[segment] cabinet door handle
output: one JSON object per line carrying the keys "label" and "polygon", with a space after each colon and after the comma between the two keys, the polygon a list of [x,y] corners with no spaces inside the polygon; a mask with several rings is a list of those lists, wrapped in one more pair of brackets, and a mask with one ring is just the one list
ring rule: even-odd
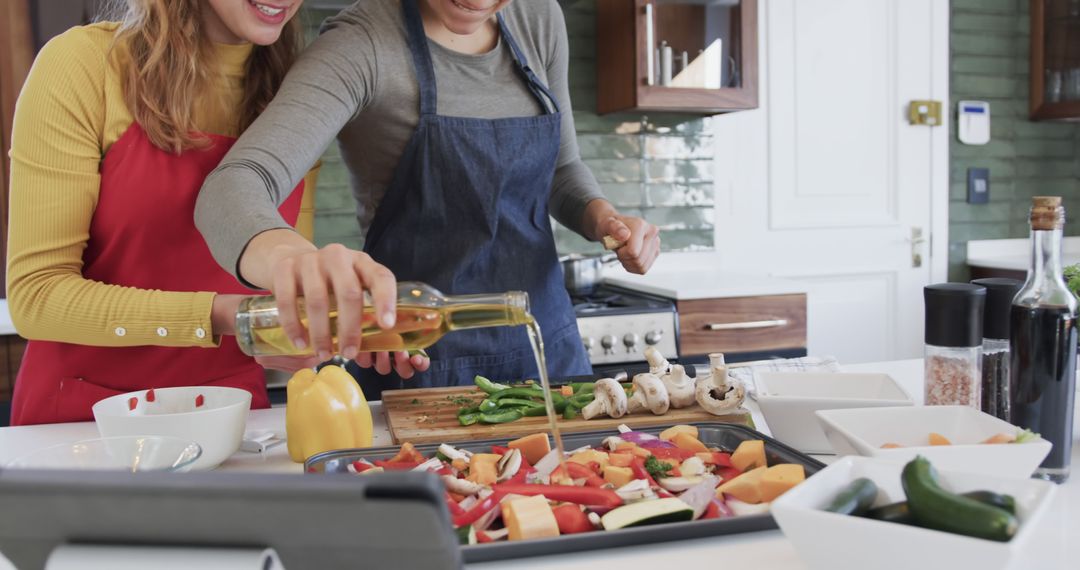
{"label": "cabinet door handle", "polygon": [[788,324],[788,319],[774,319],[772,320],[751,321],[728,323],[712,323],[705,325],[704,329],[712,331],[756,329],[782,327]]}
{"label": "cabinet door handle", "polygon": [[654,17],[653,3],[646,3],[644,9],[646,24],[647,73],[646,85],[653,86],[655,83],[655,64],[655,40]]}

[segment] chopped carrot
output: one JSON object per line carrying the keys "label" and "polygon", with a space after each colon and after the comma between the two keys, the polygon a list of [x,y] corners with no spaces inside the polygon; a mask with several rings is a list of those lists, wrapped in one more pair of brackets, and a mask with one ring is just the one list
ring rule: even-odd
{"label": "chopped carrot", "polygon": [[881,449],[890,449],[901,448],[904,446],[900,446],[902,445],[895,443],[889,442],[882,445],[881,444]]}
{"label": "chopped carrot", "polygon": [[993,444],[1012,443],[1016,439],[1014,435],[1002,433],[999,433],[983,441],[982,443],[987,444]]}
{"label": "chopped carrot", "polygon": [[571,397],[574,395],[573,386],[565,385],[560,387],[560,395],[567,397]]}

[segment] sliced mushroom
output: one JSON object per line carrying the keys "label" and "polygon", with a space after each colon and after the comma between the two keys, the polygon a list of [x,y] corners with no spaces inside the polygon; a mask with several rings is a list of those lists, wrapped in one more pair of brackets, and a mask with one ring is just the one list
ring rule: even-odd
{"label": "sliced mushroom", "polygon": [[459,459],[466,461],[470,458],[461,450],[459,450],[447,444],[443,443],[438,448],[438,452],[450,460]]}
{"label": "sliced mushroom", "polygon": [[615,451],[621,443],[625,443],[624,440],[616,436],[610,436],[602,440],[602,445],[610,451]]}
{"label": "sliced mushroom", "polygon": [[468,496],[475,495],[481,492],[485,487],[474,482],[448,475],[444,475],[441,477],[448,491],[462,495]]}
{"label": "sliced mushroom", "polygon": [[650,373],[635,374],[633,381],[634,391],[628,403],[628,412],[633,413],[646,409],[657,415],[662,415],[668,411],[670,404],[667,390],[659,377]]}
{"label": "sliced mushroom", "polygon": [[650,373],[659,376],[666,374],[670,371],[672,367],[668,360],[653,346],[649,346],[645,349],[644,354],[650,367]]}
{"label": "sliced mushroom", "polygon": [[727,369],[724,363],[723,354],[715,353],[710,355],[710,365],[711,373],[707,376],[698,379],[695,392],[696,399],[699,405],[708,412],[715,415],[723,415],[739,407],[745,398],[745,391],[741,385],[732,385],[727,382]]}
{"label": "sliced mushroom", "polygon": [[648,482],[643,479],[636,479],[615,490],[615,493],[626,502],[648,499],[655,496]]}
{"label": "sliced mushroom", "polygon": [[679,467],[679,472],[684,476],[694,476],[703,475],[706,471],[705,465],[701,458],[694,456],[696,457],[690,457],[684,460]]}
{"label": "sliced mushroom", "polygon": [[668,392],[668,396],[671,407],[678,409],[687,407],[693,405],[695,401],[695,380],[686,374],[685,369],[682,365],[674,365],[667,374],[661,375],[661,380]]}
{"label": "sliced mushroom", "polygon": [[603,378],[596,381],[593,401],[582,409],[582,415],[586,420],[606,414],[613,418],[619,418],[627,413],[627,398],[623,387],[615,380],[611,378]]}
{"label": "sliced mushroom", "polygon": [[512,448],[498,461],[497,466],[498,473],[497,482],[503,482],[513,477],[520,469],[522,462],[522,455],[518,448]]}

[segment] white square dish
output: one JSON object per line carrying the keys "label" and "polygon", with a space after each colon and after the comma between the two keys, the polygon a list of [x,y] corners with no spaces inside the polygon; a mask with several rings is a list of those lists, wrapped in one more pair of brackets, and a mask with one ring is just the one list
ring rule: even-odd
{"label": "white square dish", "polygon": [[759,391],[757,401],[773,436],[783,442],[805,453],[834,453],[814,413],[818,410],[873,407],[912,406],[913,402],[908,394],[887,374],[761,372],[755,378]]}
{"label": "white square dish", "polygon": [[[995,417],[966,406],[922,406],[910,408],[826,410],[818,411],[817,416],[829,441],[839,454],[864,456],[903,462],[922,454],[940,469],[994,474],[1006,477],[1029,477],[1051,450],[1051,443],[1043,439],[1017,444],[985,444],[981,442],[997,434],[1016,434],[1019,428]],[[931,432],[944,435],[953,445],[931,446],[927,441]],[[904,447],[881,449],[885,443],[897,444]]]}
{"label": "white square dish", "polygon": [[1038,531],[1039,521],[1056,491],[1056,484],[1041,480],[1004,478],[973,474],[939,471],[941,485],[955,494],[982,489],[1015,497],[1020,525],[1016,535],[1009,542],[998,542],[897,523],[834,513],[823,510],[850,482],[859,477],[869,478],[878,486],[879,492],[875,507],[905,499],[900,477],[904,464],[861,457],[846,457],[836,462],[783,495],[772,504],[771,511],[785,535],[792,541],[800,557],[810,569],[833,570],[907,570],[913,568],[977,568],[981,570],[1003,570],[1032,567],[1031,537]]}

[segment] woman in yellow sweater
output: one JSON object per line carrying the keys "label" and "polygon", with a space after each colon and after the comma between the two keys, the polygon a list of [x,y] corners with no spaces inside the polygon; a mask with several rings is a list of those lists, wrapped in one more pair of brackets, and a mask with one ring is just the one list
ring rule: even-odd
{"label": "woman in yellow sweater", "polygon": [[[239,351],[231,335],[236,305],[246,290],[215,263],[193,224],[193,205],[204,178],[274,95],[302,42],[295,14],[303,0],[129,0],[123,21],[73,28],[49,42],[39,54],[18,101],[13,129],[8,270],[9,304],[18,333],[30,339],[15,386],[12,425],[88,420],[94,402],[123,391],[185,385],[212,385],[245,388],[253,394],[252,407],[268,407],[262,368]],[[297,220],[304,191],[301,182],[279,212],[291,224]]]}

